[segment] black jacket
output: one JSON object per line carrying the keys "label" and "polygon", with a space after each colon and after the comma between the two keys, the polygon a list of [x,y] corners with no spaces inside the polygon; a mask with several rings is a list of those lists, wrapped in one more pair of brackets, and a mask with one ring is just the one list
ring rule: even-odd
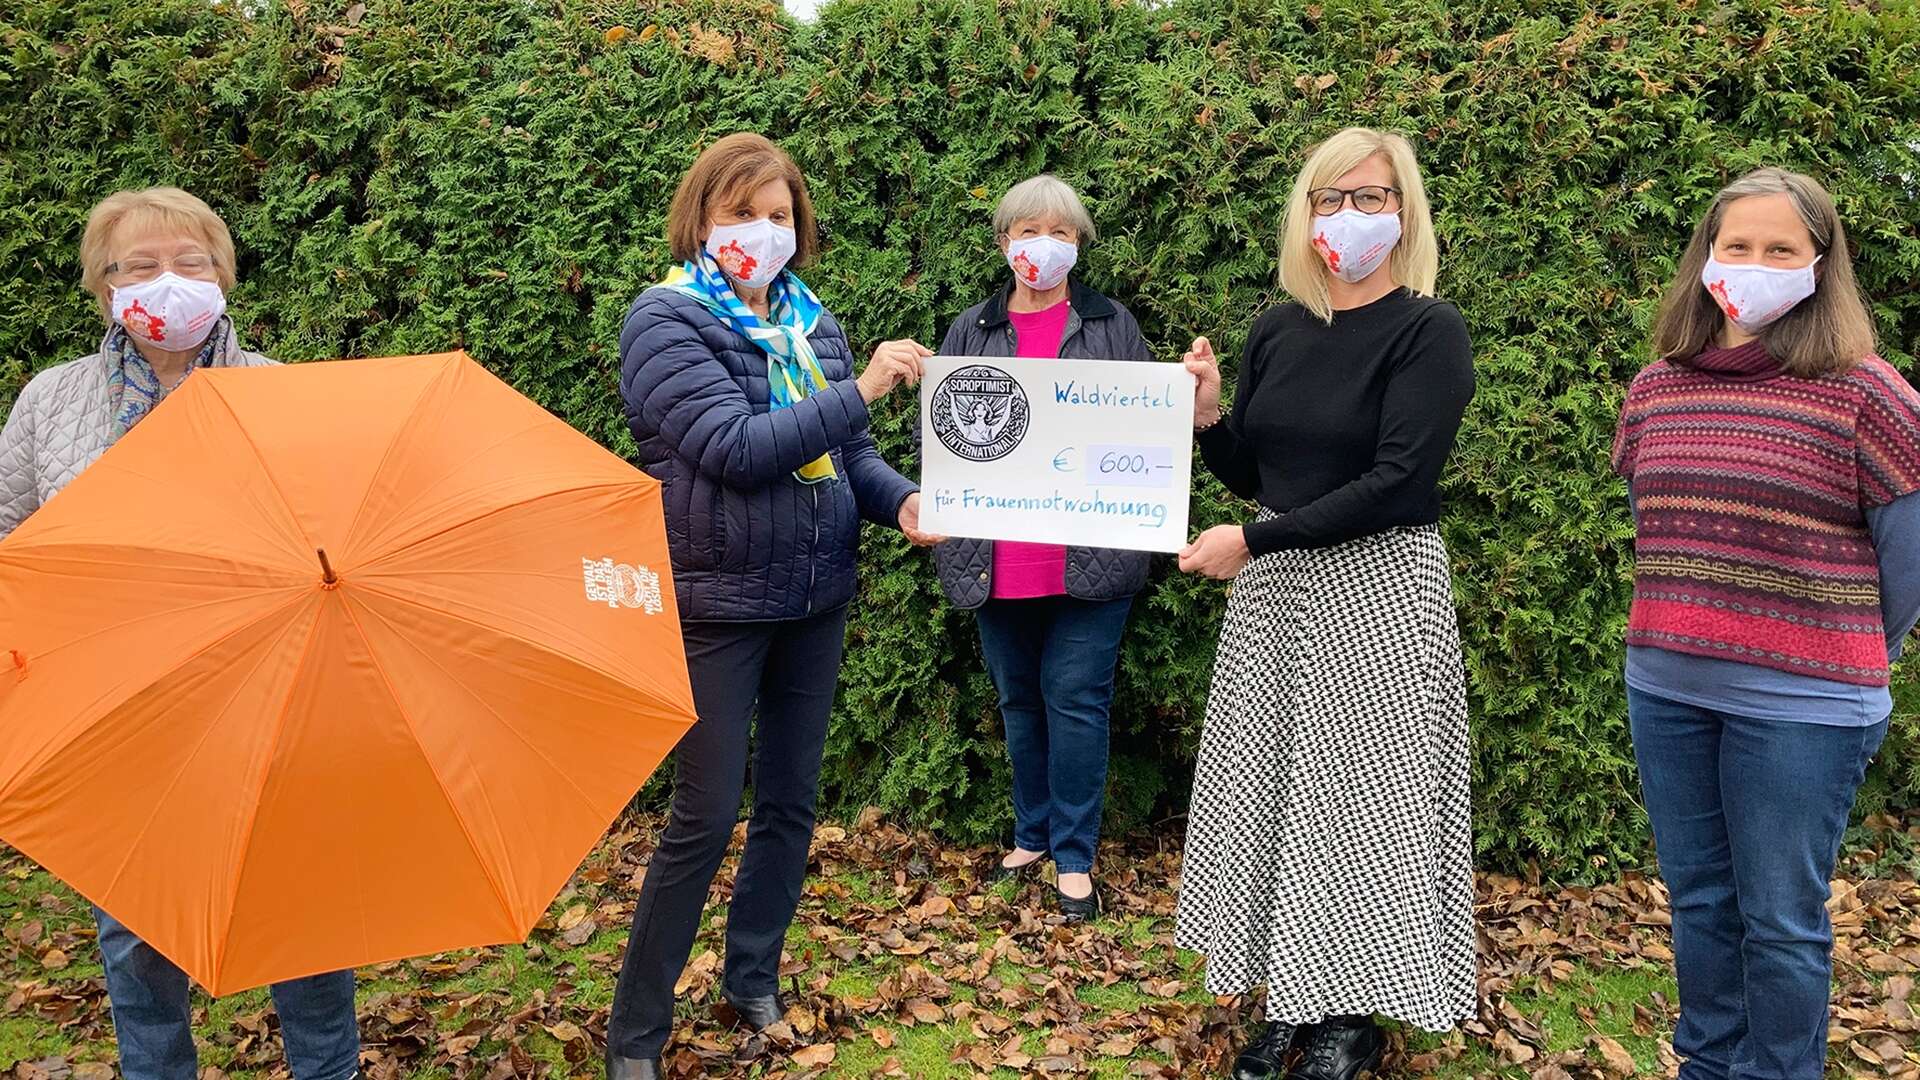
{"label": "black jacket", "polygon": [[[1136,320],[1127,309],[1075,280],[1070,283],[1070,313],[1059,354],[1064,359],[1153,360]],[[1070,547],[1067,554],[1066,585],[1069,594],[1082,600],[1110,600],[1135,595],[1147,582],[1151,555],[1146,552]],[[938,352],[943,356],[1011,357],[1016,355],[1015,331],[1007,313],[1013,287],[1010,283],[992,297],[961,314],[950,327]],[[961,610],[978,608],[991,597],[994,542],[989,540],[954,538],[933,549],[940,584],[949,602]]]}

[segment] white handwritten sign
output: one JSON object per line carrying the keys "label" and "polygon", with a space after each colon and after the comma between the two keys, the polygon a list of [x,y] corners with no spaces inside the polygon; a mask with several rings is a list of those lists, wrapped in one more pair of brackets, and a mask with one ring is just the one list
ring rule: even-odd
{"label": "white handwritten sign", "polygon": [[1173,553],[1187,544],[1194,384],[1191,376],[1179,365],[1128,361],[961,357],[935,357],[928,359],[921,389],[922,478],[921,529],[943,535]]}

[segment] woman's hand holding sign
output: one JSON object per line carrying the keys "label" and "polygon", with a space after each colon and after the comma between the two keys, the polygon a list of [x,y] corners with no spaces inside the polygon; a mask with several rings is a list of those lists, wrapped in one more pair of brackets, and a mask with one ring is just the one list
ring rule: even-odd
{"label": "woman's hand holding sign", "polygon": [[1250,559],[1251,555],[1246,543],[1242,526],[1229,524],[1215,526],[1203,532],[1179,554],[1178,568],[1183,572],[1196,573],[1218,580],[1227,580],[1235,577]]}
{"label": "woman's hand holding sign", "polygon": [[[1236,576],[1252,557],[1245,541],[1243,528],[1238,525],[1219,525],[1204,531],[1179,553],[1178,565],[1181,572],[1198,573],[1217,580],[1227,580]],[[1202,336],[1196,338],[1183,357],[1183,364],[1194,377],[1196,383],[1193,426],[1196,432],[1210,428],[1220,421],[1221,378],[1216,355],[1208,338]]]}
{"label": "woman's hand holding sign", "polygon": [[875,351],[869,363],[857,380],[857,384],[864,401],[870,405],[904,382],[908,386],[916,386],[922,375],[924,358],[933,355],[932,351],[910,339],[883,342]]}
{"label": "woman's hand holding sign", "polygon": [[1183,364],[1196,380],[1194,407],[1194,427],[1197,432],[1210,427],[1220,419],[1221,378],[1216,355],[1208,338],[1203,336],[1196,338],[1183,357]]}
{"label": "woman's hand holding sign", "polygon": [[917,492],[908,496],[900,508],[898,519],[902,532],[913,545],[921,547],[930,547],[946,541],[946,537],[924,532],[919,529],[921,495]]}

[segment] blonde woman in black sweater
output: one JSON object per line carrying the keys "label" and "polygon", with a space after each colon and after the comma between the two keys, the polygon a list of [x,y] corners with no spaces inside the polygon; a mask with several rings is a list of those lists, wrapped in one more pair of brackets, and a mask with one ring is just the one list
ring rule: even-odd
{"label": "blonde woman in black sweater", "polygon": [[1293,190],[1282,240],[1281,283],[1294,299],[1261,315],[1249,336],[1230,413],[1221,413],[1219,370],[1209,341],[1198,338],[1184,360],[1197,377],[1195,436],[1207,467],[1233,492],[1258,504],[1251,521],[1206,529],[1181,556],[1181,569],[1235,582],[1223,625],[1195,782],[1178,916],[1177,943],[1207,956],[1207,990],[1234,995],[1265,985],[1267,1029],[1238,1056],[1231,1077],[1349,1080],[1378,1066],[1386,1044],[1376,1014],[1438,1032],[1474,1015],[1476,974],[1468,792],[1469,752],[1464,675],[1436,486],[1474,386],[1468,331],[1455,307],[1432,296],[1438,260],[1429,207],[1411,146],[1399,135],[1348,128],[1314,150]]}

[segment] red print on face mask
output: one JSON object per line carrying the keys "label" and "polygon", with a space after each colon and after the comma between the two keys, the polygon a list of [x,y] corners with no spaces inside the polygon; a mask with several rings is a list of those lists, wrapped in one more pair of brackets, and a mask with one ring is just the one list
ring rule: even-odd
{"label": "red print on face mask", "polygon": [[1339,271],[1341,262],[1339,253],[1333,249],[1323,234],[1316,233],[1312,238],[1312,245],[1319,252],[1332,270]]}
{"label": "red print on face mask", "polygon": [[120,315],[120,322],[131,331],[153,341],[165,340],[165,321],[163,317],[154,315],[147,311],[139,301],[135,299]]}
{"label": "red print on face mask", "polygon": [[1037,281],[1039,274],[1037,266],[1031,262],[1025,254],[1021,253],[1015,256],[1012,267],[1017,277],[1030,284]]}
{"label": "red print on face mask", "polygon": [[716,259],[727,273],[739,278],[750,279],[758,265],[757,260],[747,254],[736,240],[722,246],[716,254]]}
{"label": "red print on face mask", "polygon": [[1729,318],[1737,320],[1740,318],[1740,312],[1737,305],[1731,300],[1724,280],[1718,280],[1708,285],[1708,290],[1718,301],[1723,310]]}

